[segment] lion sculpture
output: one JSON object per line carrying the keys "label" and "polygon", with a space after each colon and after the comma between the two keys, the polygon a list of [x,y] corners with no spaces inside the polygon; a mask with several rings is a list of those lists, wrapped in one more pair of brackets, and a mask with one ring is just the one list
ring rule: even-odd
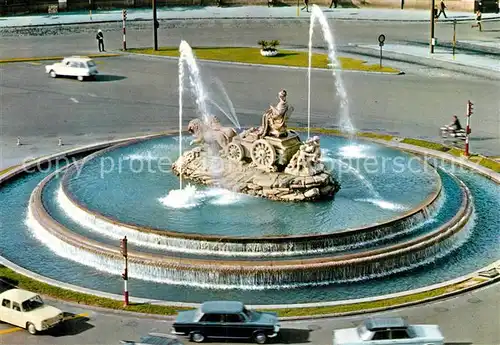
{"label": "lion sculpture", "polygon": [[232,127],[222,127],[219,120],[215,115],[210,115],[206,122],[199,119],[194,119],[190,121],[187,128],[189,133],[193,135],[194,138],[189,145],[199,144],[200,145],[206,144],[221,150],[225,149],[227,146],[237,134],[237,133]]}

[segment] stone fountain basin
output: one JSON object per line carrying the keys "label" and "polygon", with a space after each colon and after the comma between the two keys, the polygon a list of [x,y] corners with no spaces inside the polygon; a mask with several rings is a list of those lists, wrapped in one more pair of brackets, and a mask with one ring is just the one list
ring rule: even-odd
{"label": "stone fountain basin", "polygon": [[[179,284],[190,285],[190,279],[196,276],[196,281],[212,286],[222,285],[235,287],[251,284],[272,288],[279,281],[279,285],[313,285],[378,276],[420,265],[455,246],[468,235],[467,224],[473,212],[470,193],[461,181],[462,201],[459,212],[448,222],[431,232],[404,243],[353,254],[328,256],[307,259],[271,261],[218,260],[190,259],[133,251],[129,251],[130,275],[143,280],[148,273],[155,272],[156,279],[166,281],[175,281]],[[57,243],[57,247],[66,246],[80,258],[85,258],[85,264],[92,266],[96,258],[106,258],[108,269],[112,271],[121,267],[123,260],[118,248],[92,240],[71,231],[57,222],[45,211],[42,201],[42,190],[54,174],[46,177],[37,187],[30,198],[28,220],[37,237],[50,247]]]}

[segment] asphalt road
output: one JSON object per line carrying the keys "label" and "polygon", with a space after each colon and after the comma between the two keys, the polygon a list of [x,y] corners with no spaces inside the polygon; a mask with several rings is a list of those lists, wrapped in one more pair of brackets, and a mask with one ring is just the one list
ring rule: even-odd
{"label": "asphalt road", "polygon": [[[309,23],[303,20],[243,20],[234,20],[167,21],[162,22],[158,34],[159,46],[178,46],[181,39],[187,40],[192,46],[239,46],[256,46],[259,40],[279,39],[282,46],[308,47]],[[96,52],[97,46],[95,35],[98,28],[103,29],[107,50],[122,49],[122,31],[121,22],[95,25],[90,24],[22,29],[1,29],[0,34],[0,58],[36,56],[51,56],[58,52],[64,55],[78,53]],[[350,43],[365,44],[377,44],[377,37],[382,33],[386,35],[386,43],[411,42],[428,42],[430,26],[425,23],[419,23],[336,21],[329,21],[335,34],[336,44],[341,47]],[[484,32],[470,28],[470,23],[457,23],[457,41],[500,41],[500,21],[484,22]],[[129,22],[127,29],[127,47],[151,47],[153,43],[152,27],[149,22]],[[453,36],[453,24],[438,21],[436,25],[436,36],[439,41],[451,41]],[[315,35],[315,45],[324,47],[319,29]]]}
{"label": "asphalt road", "polygon": [[[68,79],[49,79],[42,63],[25,63],[5,64],[1,66],[0,94],[2,106],[0,126],[1,134],[1,167],[5,167],[20,157],[41,155],[57,150],[57,138],[61,137],[68,146],[140,133],[176,128],[178,121],[178,68],[176,60],[135,56],[124,56],[98,60],[102,74],[97,81],[81,82]],[[497,155],[500,142],[498,83],[490,81],[427,70],[420,70],[406,75],[386,75],[346,72],[342,74],[349,99],[351,119],[358,129],[387,132],[404,136],[437,138],[439,126],[449,122],[452,114],[463,115],[467,98],[475,101],[475,114],[472,125],[473,133],[472,150]],[[296,107],[290,124],[306,126],[307,122],[307,71],[267,67],[250,67],[205,63],[201,67],[210,97],[226,109],[223,93],[214,81],[216,77],[223,83],[242,126],[259,124],[261,113],[275,100],[278,90],[285,87],[289,93],[289,101]],[[319,71],[312,74],[312,126],[335,127],[339,121],[333,78],[330,71]],[[195,116],[193,100],[187,100],[184,123]],[[22,140],[23,146],[15,146],[18,135]]]}
{"label": "asphalt road", "polygon": [[[500,304],[498,297],[500,290],[500,283],[489,287],[471,292],[457,297],[433,303],[377,314],[377,316],[401,316],[407,318],[410,323],[438,324],[445,337],[446,345],[500,345],[500,322],[498,311]],[[119,340],[138,340],[140,336],[152,332],[170,333],[172,321],[142,318],[120,314],[104,313],[59,303],[52,303],[60,309],[78,317],[66,322],[66,326],[35,336],[29,335],[26,331],[4,324],[0,324],[0,344],[11,345],[45,345],[92,344],[106,345],[119,344]],[[361,320],[372,315],[357,316],[288,322],[282,322],[282,336],[277,343],[298,344],[331,345],[332,341],[331,335],[333,329],[352,327]],[[230,341],[223,344],[235,344]]]}

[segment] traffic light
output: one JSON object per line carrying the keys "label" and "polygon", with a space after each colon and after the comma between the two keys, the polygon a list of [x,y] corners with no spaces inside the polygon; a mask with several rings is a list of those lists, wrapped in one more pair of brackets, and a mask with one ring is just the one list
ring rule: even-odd
{"label": "traffic light", "polygon": [[128,280],[128,271],[126,268],[123,273],[121,275],[123,280]]}
{"label": "traffic light", "polygon": [[467,116],[471,116],[473,113],[473,103],[469,100],[467,104]]}
{"label": "traffic light", "polygon": [[120,251],[122,255],[122,256],[127,257],[127,237],[125,236],[124,238],[120,240]]}
{"label": "traffic light", "polygon": [[124,9],[122,11],[122,16],[123,20],[126,20],[127,18],[127,11],[128,10]]}

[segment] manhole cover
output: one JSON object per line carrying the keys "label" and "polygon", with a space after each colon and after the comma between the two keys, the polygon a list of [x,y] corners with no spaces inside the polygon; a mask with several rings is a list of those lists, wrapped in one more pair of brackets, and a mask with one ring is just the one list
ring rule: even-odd
{"label": "manhole cover", "polygon": [[449,309],[444,307],[438,307],[434,308],[435,311],[440,312],[445,312],[449,311]]}
{"label": "manhole cover", "polygon": [[321,328],[321,326],[317,325],[309,325],[307,326],[308,330],[313,331],[320,330]]}
{"label": "manhole cover", "polygon": [[473,297],[467,300],[470,303],[478,303],[482,302],[482,300],[476,297]]}

